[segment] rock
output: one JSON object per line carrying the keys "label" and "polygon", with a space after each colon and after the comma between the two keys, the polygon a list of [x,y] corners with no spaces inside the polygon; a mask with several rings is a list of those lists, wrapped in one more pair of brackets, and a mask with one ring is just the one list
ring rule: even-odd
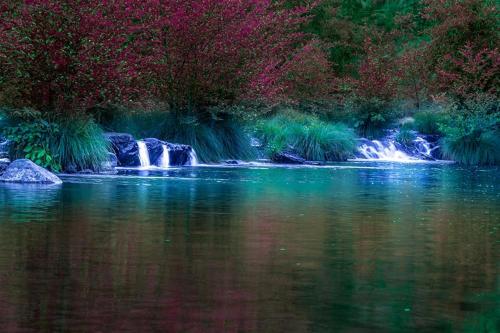
{"label": "rock", "polygon": [[150,162],[153,165],[158,165],[158,159],[162,156],[163,152],[163,145],[166,143],[156,138],[147,138],[143,140],[146,144],[146,146],[148,150]]}
{"label": "rock", "polygon": [[111,142],[115,155],[117,158],[119,166],[129,167],[133,167],[140,166],[139,149],[136,141],[132,135],[125,133],[104,133],[105,137]]}
{"label": "rock", "polygon": [[240,161],[234,160],[228,160],[224,161],[225,164],[230,165],[239,165],[240,163]]}
{"label": "rock", "polygon": [[306,162],[305,159],[293,153],[285,152],[275,154],[272,158],[272,161],[276,163],[285,164],[303,164]]}
{"label": "rock", "polygon": [[43,168],[37,165],[31,161],[27,159],[18,159],[11,163],[0,177],[0,181],[4,182],[23,183],[53,184],[60,184],[62,183],[61,179],[54,174]]}
{"label": "rock", "polygon": [[188,145],[178,144],[166,143],[169,151],[170,161],[170,165],[173,166],[180,166],[188,164],[190,161],[190,156],[192,149],[192,147]]}
{"label": "rock", "polygon": [[8,158],[1,158],[0,161],[0,176],[5,171],[11,162]]}

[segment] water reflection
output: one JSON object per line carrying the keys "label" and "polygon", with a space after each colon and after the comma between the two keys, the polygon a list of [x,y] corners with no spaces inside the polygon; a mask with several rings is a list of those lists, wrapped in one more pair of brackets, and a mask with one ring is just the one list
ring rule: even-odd
{"label": "water reflection", "polygon": [[0,209],[4,210],[0,216],[0,223],[5,222],[16,222],[20,223],[24,222],[53,221],[58,219],[55,209],[60,203],[61,185],[37,185],[33,184],[23,185],[11,183],[5,183],[1,185],[0,196]]}
{"label": "water reflection", "polygon": [[498,326],[499,295],[497,246],[500,223],[499,171],[492,169],[475,173],[452,166],[413,166],[367,169],[346,168],[290,169],[207,168],[168,170],[166,180],[164,171],[141,173],[127,171],[125,177],[76,178],[67,177],[62,187],[39,191],[0,186],[0,331],[38,332],[73,331],[129,332],[165,331],[178,332],[292,332],[373,331],[388,332],[411,331],[477,331]]}

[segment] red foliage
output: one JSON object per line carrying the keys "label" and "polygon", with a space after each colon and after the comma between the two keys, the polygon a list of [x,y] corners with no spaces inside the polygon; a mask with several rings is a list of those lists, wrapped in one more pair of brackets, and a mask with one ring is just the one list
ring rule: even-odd
{"label": "red foliage", "polygon": [[395,97],[397,93],[397,81],[398,75],[396,65],[394,59],[394,50],[392,45],[385,43],[379,38],[375,40],[371,38],[366,38],[363,47],[365,57],[358,67],[358,78],[352,78],[347,81],[352,85],[353,93],[357,96],[367,100],[374,98],[385,101],[389,101]]}
{"label": "red foliage", "polygon": [[[308,6],[285,10],[282,1],[260,0],[164,0],[159,6],[155,4],[151,13],[154,29],[150,29],[151,48],[146,51],[152,61],[150,83],[153,90],[173,107],[205,106],[220,103],[226,103],[245,98],[263,98],[267,100],[281,99],[294,94],[291,90],[297,86],[298,76],[291,80],[287,75],[300,64],[317,68],[322,66],[320,71],[309,71],[309,75],[323,75],[328,65],[324,60],[314,63],[322,57],[316,46],[307,43],[308,37],[299,31],[302,24],[308,20],[307,14]],[[312,77],[305,75],[299,78],[309,82]]]}
{"label": "red foliage", "polygon": [[499,92],[497,90],[500,85],[500,53],[497,48],[493,49],[484,48],[476,52],[469,42],[465,47],[461,49],[458,56],[447,55],[436,71],[439,76],[442,89],[460,98],[467,99],[474,97],[479,93],[485,93],[495,95]]}
{"label": "red foliage", "polygon": [[410,47],[406,47],[404,52],[398,57],[396,63],[398,68],[399,80],[398,84],[399,88],[399,94],[404,98],[413,100],[418,109],[427,98],[427,94],[431,92],[432,85],[430,82],[431,75],[429,71],[426,55],[426,49],[427,45],[424,44],[417,48]]}
{"label": "red foliage", "polygon": [[101,103],[127,99],[136,91],[131,88],[130,82],[138,75],[139,62],[134,49],[127,45],[131,35],[142,26],[138,23],[132,23],[131,18],[140,17],[139,9],[126,6],[130,1],[92,1],[70,0],[59,1],[53,0],[31,0],[13,4],[5,0],[1,6],[0,33],[0,75],[17,97],[12,103],[16,106],[30,106],[43,110],[59,111],[78,110]]}
{"label": "red foliage", "polygon": [[433,65],[445,55],[451,53],[458,53],[461,48],[468,42],[473,42],[477,49],[485,47],[494,47],[498,42],[498,8],[493,2],[481,0],[424,0],[422,18],[430,24],[430,28],[428,31],[432,41],[430,45],[429,52],[432,57],[430,60],[434,60]]}
{"label": "red foliage", "polygon": [[307,18],[308,7],[286,9],[281,1],[261,0],[121,0],[102,1],[76,0],[33,0],[15,3],[3,0],[0,27],[0,76],[5,84],[0,89],[6,91],[8,85],[18,97],[13,104],[17,106],[31,106],[46,110],[81,109],[102,103],[137,99],[139,92],[144,100],[146,89],[158,98],[174,106],[200,106],[228,102],[243,98],[279,99],[294,95],[301,96],[302,92],[295,94],[294,90],[313,83],[324,82],[329,65],[316,44],[310,44],[306,35],[298,31]]}

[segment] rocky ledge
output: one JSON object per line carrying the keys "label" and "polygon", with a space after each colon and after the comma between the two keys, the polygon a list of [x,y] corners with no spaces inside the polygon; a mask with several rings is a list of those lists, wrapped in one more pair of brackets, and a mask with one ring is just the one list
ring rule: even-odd
{"label": "rocky ledge", "polygon": [[[143,140],[146,144],[151,165],[159,165],[161,157],[163,153],[163,146],[165,145],[168,149],[171,166],[180,166],[189,164],[191,159],[192,147],[188,145],[178,144],[171,143],[154,138],[147,138]],[[139,147],[136,140],[131,134],[123,133],[105,133],[105,136],[110,142],[117,160],[117,166],[124,167],[137,167],[141,165],[139,155]]]}

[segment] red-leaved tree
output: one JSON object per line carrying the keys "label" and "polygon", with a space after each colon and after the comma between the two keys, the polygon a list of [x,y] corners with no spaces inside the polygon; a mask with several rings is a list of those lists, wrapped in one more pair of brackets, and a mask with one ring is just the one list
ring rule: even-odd
{"label": "red-leaved tree", "polygon": [[454,55],[450,54],[444,57],[437,70],[439,77],[442,90],[450,93],[454,96],[464,100],[471,99],[480,94],[486,94],[498,96],[498,88],[500,85],[500,53],[497,48],[493,49],[484,48],[476,52],[469,42],[465,47],[461,49],[459,55]]}
{"label": "red-leaved tree", "polygon": [[468,43],[472,45],[476,51],[485,48],[494,48],[498,43],[498,6],[493,1],[475,0],[423,0],[423,8],[421,16],[426,22],[429,27],[426,32],[430,38],[429,46],[427,49],[427,61],[432,68],[440,62],[444,56],[450,54],[454,56],[459,54],[461,49]]}
{"label": "red-leaved tree", "polygon": [[149,75],[145,75],[146,82],[161,100],[166,101],[171,108],[203,110],[206,106],[223,103],[230,103],[244,99],[255,99],[276,100],[303,96],[306,82],[310,91],[325,91],[314,88],[324,83],[328,73],[329,65],[316,42],[310,40],[300,29],[307,20],[308,6],[285,10],[281,1],[261,0],[166,0],[150,2],[151,7],[149,13],[143,16],[150,20],[149,36],[145,38],[151,47],[143,49],[142,54],[149,62]]}
{"label": "red-leaved tree", "polygon": [[17,107],[29,106],[43,111],[58,112],[77,112],[102,103],[129,100],[136,97],[138,90],[132,83],[140,73],[142,59],[138,57],[137,49],[141,46],[133,37],[145,28],[144,22],[139,19],[143,9],[137,0],[133,7],[129,1],[51,0],[34,0],[16,1],[2,0],[0,7],[0,87],[2,102]]}

